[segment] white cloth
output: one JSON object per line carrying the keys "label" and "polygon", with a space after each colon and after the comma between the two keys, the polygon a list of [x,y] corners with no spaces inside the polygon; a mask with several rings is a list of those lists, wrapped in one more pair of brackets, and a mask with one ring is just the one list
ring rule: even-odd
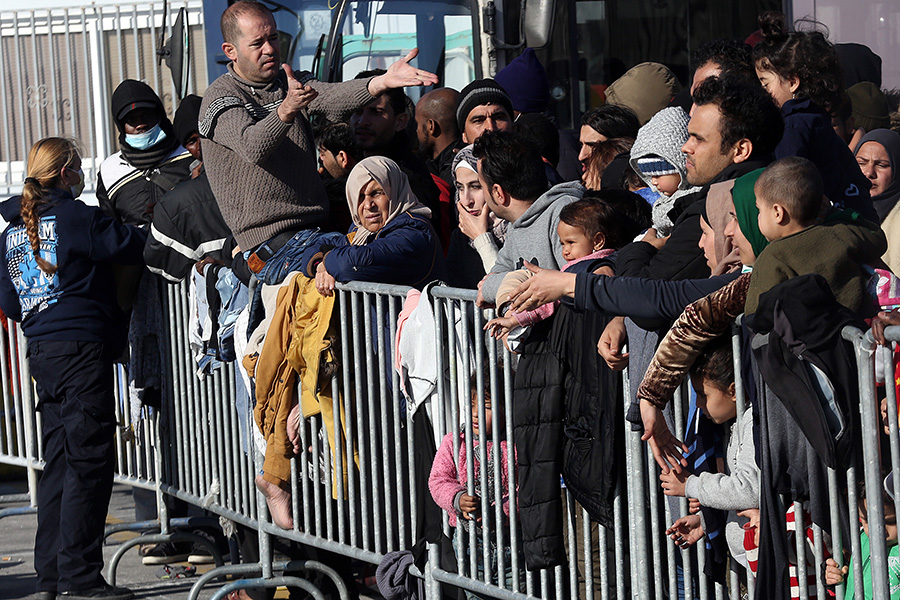
{"label": "white cloth", "polygon": [[[445,357],[443,374],[439,374],[437,367],[437,353],[441,347],[436,336],[434,307],[429,292],[437,283],[429,284],[420,294],[416,289],[409,292],[398,322],[394,368],[399,373],[401,390],[407,403],[407,417],[411,421],[418,410],[424,405],[431,418],[434,403],[439,402],[438,381],[439,375],[448,383],[450,376],[449,357]],[[456,353],[458,399],[445,398],[444,414],[451,415],[451,403],[456,401],[459,407],[460,423],[464,422],[465,415],[470,411],[470,392],[463,384],[465,371],[473,372],[474,366],[474,345],[469,341],[469,365],[464,365],[462,358],[463,340],[468,337],[463,316],[454,303],[451,320],[456,334],[456,343],[453,349]],[[432,418],[436,446],[439,446],[444,432],[439,430],[437,420]],[[450,385],[444,385],[444,389],[449,390]]]}

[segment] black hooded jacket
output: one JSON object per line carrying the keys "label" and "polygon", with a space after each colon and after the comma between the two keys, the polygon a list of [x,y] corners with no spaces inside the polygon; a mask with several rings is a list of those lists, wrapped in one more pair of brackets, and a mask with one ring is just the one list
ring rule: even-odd
{"label": "black hooded jacket", "polygon": [[[97,187],[98,203],[105,213],[123,223],[138,225],[150,223],[154,207],[161,195],[171,190],[179,183],[190,177],[191,155],[178,143],[173,127],[157,94],[146,84],[133,80],[124,80],[112,95],[112,115],[120,132],[119,140],[121,151],[109,157],[101,164]],[[167,136],[150,149],[140,150],[130,147],[126,141],[124,129],[124,117],[128,112],[140,108],[155,108],[159,117],[159,125]]]}

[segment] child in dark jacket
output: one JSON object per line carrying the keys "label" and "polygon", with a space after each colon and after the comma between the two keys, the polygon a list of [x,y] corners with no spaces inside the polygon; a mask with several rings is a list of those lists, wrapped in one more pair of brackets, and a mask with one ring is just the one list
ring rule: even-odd
{"label": "child in dark jacket", "polygon": [[128,322],[116,302],[112,264],[141,264],[146,233],[120,223],[75,199],[85,185],[80,159],[73,141],[61,138],[46,138],[36,143],[29,153],[23,193],[0,204],[0,213],[9,223],[0,238],[0,308],[21,325],[28,342],[28,362],[37,390],[45,463],[39,490],[40,504],[34,556],[38,595],[48,597],[126,599],[133,597],[128,589],[109,586],[102,577],[104,525],[112,488],[115,458],[114,435],[116,430],[113,361],[124,349]]}
{"label": "child in dark jacket", "polygon": [[744,311],[749,315],[755,312],[761,294],[787,279],[810,273],[818,273],[824,277],[839,303],[865,317],[873,316],[876,308],[865,288],[870,276],[862,266],[877,262],[886,249],[886,238],[879,227],[848,211],[833,211],[824,200],[822,179],[818,170],[810,161],[799,157],[791,157],[775,161],[760,175],[754,187],[759,215],[759,229],[770,243],[755,262]]}
{"label": "child in dark jacket", "polygon": [[792,156],[807,158],[819,169],[824,181],[824,192],[837,208],[857,210],[864,218],[877,222],[878,217],[873,207],[869,192],[870,185],[858,167],[852,153],[845,142],[837,135],[832,127],[830,112],[837,110],[843,85],[840,68],[834,47],[820,31],[787,31],[782,15],[767,13],[759,18],[764,39],[755,47],[753,57],[760,82],[781,109],[784,120],[784,134],[775,151],[776,159]]}
{"label": "child in dark jacket", "polygon": [[[495,464],[494,445],[491,441],[495,417],[503,432],[504,412],[500,403],[494,401],[486,391],[484,399],[484,419],[479,421],[478,396],[473,375],[471,396],[472,440],[473,494],[469,494],[467,473],[469,461],[465,431],[445,435],[435,456],[429,480],[429,489],[436,504],[448,513],[450,526],[457,529],[453,541],[457,555],[465,557],[464,562],[468,565],[469,549],[466,537],[458,532],[460,518],[476,522],[476,536],[478,579],[484,582],[483,543],[481,528],[483,496],[487,501],[491,517],[495,516],[494,508],[499,501],[507,520],[509,516],[509,486],[510,482],[508,446],[506,439],[499,442],[499,464]],[[498,551],[505,554],[504,588],[512,590],[511,550],[508,523],[499,525],[491,522],[490,556],[492,579],[486,583],[498,584]],[[486,480],[482,479],[479,447],[485,440]],[[494,534],[498,529],[504,531],[503,548],[498,548]],[[494,484],[498,475],[500,482],[500,498],[496,497]],[[467,592],[467,597],[471,599],[479,597]],[[458,443],[458,450],[453,449]]]}

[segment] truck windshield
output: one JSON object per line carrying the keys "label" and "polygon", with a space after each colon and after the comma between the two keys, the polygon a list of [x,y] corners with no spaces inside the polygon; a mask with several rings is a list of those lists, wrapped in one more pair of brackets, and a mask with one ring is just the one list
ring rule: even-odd
{"label": "truck windshield", "polygon": [[[359,72],[380,68],[384,69],[416,47],[420,50],[415,66],[438,74],[440,86],[460,89],[476,78],[476,67],[472,17],[469,0],[404,0],[358,1],[346,1],[341,20],[334,29],[337,39],[328,41],[328,45],[337,44],[323,55],[332,57],[330,65],[320,64],[319,77],[334,81],[353,79]],[[410,87],[407,91],[415,102],[422,90]]]}

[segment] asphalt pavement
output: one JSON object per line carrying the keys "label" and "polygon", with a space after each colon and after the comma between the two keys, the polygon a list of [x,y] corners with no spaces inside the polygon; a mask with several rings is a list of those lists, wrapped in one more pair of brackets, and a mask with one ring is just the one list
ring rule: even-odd
{"label": "asphalt pavement", "polygon": [[[9,516],[0,520],[0,600],[32,598],[35,588],[36,577],[33,566],[33,551],[37,520],[36,514]],[[214,565],[198,566],[195,577],[173,580],[164,580],[156,577],[158,566],[143,566],[136,546],[125,554],[118,567],[116,584],[133,590],[136,599],[186,600],[193,585],[199,575],[211,569]],[[115,485],[106,522],[110,524],[133,521],[133,503],[130,488],[122,485]],[[26,483],[5,467],[0,469],[0,496],[26,493]],[[137,535],[133,532],[120,532],[108,537],[104,549],[104,577],[111,559],[121,544]],[[200,594],[200,600],[209,600],[218,588],[228,582],[222,581],[206,586]],[[287,589],[278,589],[275,598],[288,598]],[[0,504],[0,509],[28,505],[22,503]],[[369,590],[372,596],[361,594],[363,599],[381,598]],[[189,563],[178,563],[185,566]]]}

